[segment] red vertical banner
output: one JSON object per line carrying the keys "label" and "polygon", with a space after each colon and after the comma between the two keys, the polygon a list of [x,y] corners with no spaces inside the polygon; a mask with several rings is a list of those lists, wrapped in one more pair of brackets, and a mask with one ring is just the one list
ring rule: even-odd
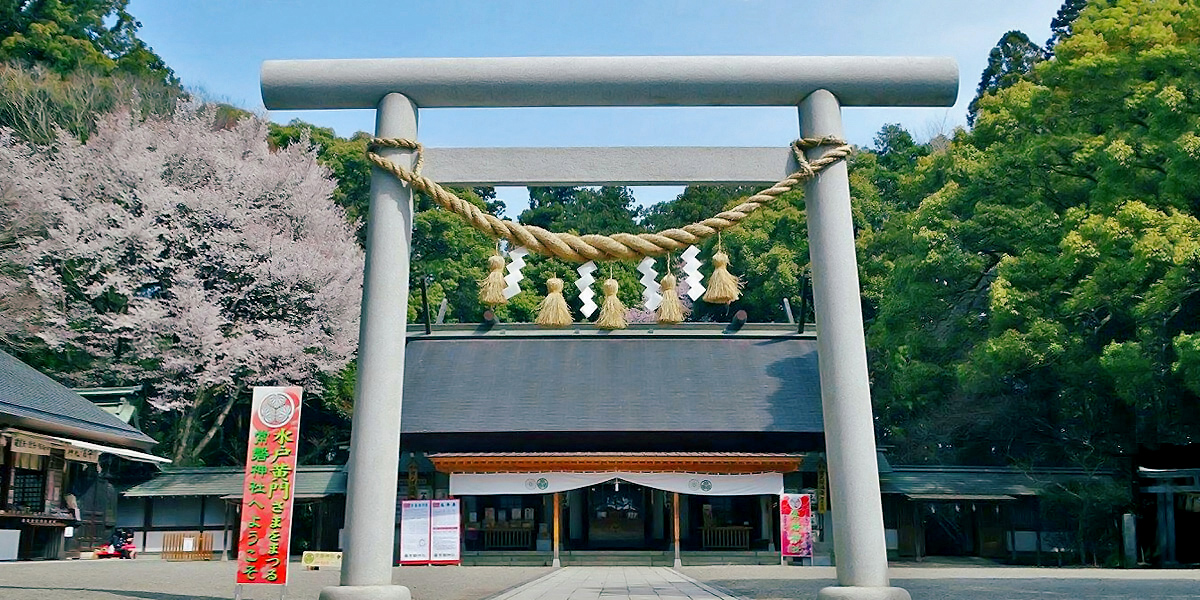
{"label": "red vertical banner", "polygon": [[241,509],[241,524],[238,545],[237,584],[286,584],[289,551],[302,394],[301,387],[254,387],[250,431]]}
{"label": "red vertical banner", "polygon": [[811,497],[807,494],[782,494],[780,499],[781,535],[781,552],[784,557],[812,557],[812,524]]}

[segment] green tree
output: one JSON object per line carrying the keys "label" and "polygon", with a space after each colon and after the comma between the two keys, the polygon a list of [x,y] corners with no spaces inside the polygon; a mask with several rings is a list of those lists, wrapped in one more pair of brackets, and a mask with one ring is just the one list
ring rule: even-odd
{"label": "green tree", "polygon": [[21,2],[13,0],[0,5],[0,61],[17,61],[28,66],[42,65],[64,76],[83,71],[107,75],[118,73],[152,79],[170,87],[178,87],[178,80],[165,64],[136,34],[141,25],[127,11],[128,0],[32,0]]}
{"label": "green tree", "polygon": [[870,331],[876,396],[885,425],[882,435],[910,461],[1116,465],[1142,445],[1184,442],[1200,433],[1200,404],[1191,386],[1200,294],[1196,272],[1196,236],[1200,111],[1200,78],[1190,66],[1200,51],[1200,9],[1193,2],[1122,1],[1089,3],[1055,49],[1055,60],[1039,62],[1028,77],[980,98],[974,131],[958,135],[948,151],[923,158],[910,185],[919,190],[940,183],[913,211],[893,220],[883,233],[895,260]]}
{"label": "green tree", "polygon": [[50,144],[55,138],[55,130],[60,129],[85,141],[95,130],[97,116],[119,109],[129,108],[144,116],[170,114],[183,94],[177,86],[165,85],[160,81],[123,73],[104,75],[84,71],[65,76],[38,66],[0,65],[0,127],[10,128],[14,134],[26,141],[41,145]]}
{"label": "green tree", "polygon": [[1056,45],[1071,35],[1073,24],[1081,12],[1088,4],[1088,0],[1065,0],[1050,25],[1051,29],[1051,36],[1047,41],[1044,49],[1047,58],[1053,54]]}
{"label": "green tree", "polygon": [[692,185],[686,187],[682,193],[673,200],[656,204],[645,209],[642,224],[650,231],[657,231],[670,228],[677,228],[706,219],[724,210],[732,204],[757,192],[760,188],[752,186],[714,186]]}
{"label": "green tree", "polygon": [[967,122],[972,125],[977,117],[979,101],[982,97],[1013,85],[1017,82],[1026,79],[1035,65],[1043,57],[1043,50],[1035,44],[1021,31],[1014,30],[1005,33],[990,52],[987,65],[981,76],[975,97],[968,106]]}
{"label": "green tree", "polygon": [[640,214],[629,188],[619,186],[605,186],[598,188],[576,187],[529,187],[530,206],[518,216],[521,223],[553,230],[573,230],[579,232],[605,235],[622,232],[636,233],[643,230],[638,221]]}
{"label": "green tree", "polygon": [[[443,298],[447,300],[446,322],[479,322],[486,307],[478,300],[478,283],[488,273],[488,258],[497,251],[497,243],[472,227],[459,216],[436,206],[431,200],[421,195],[416,198],[412,247],[413,259],[409,304],[409,322],[418,322],[422,317],[418,311],[421,307],[420,287],[422,278],[428,278],[428,301],[435,312]],[[513,298],[508,305],[500,307],[498,314],[503,321],[527,320],[530,309],[530,297]],[[453,189],[453,193],[487,211],[488,204],[471,190]],[[528,281],[521,287],[528,289]]]}

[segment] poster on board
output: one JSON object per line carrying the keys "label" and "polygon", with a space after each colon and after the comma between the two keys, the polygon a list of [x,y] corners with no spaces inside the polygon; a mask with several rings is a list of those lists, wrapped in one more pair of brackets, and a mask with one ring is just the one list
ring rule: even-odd
{"label": "poster on board", "polygon": [[459,564],[461,560],[460,552],[461,542],[461,531],[460,502],[457,498],[447,500],[432,500],[431,505],[431,522],[430,526],[431,550],[431,564]]}
{"label": "poster on board", "polygon": [[406,500],[401,503],[400,565],[422,565],[429,564],[431,559],[431,500]]}
{"label": "poster on board", "polygon": [[812,557],[812,504],[810,494],[782,494],[780,499],[781,551],[783,557]]}
{"label": "poster on board", "polygon": [[253,391],[248,448],[242,495],[240,535],[238,539],[238,557],[237,584],[286,584],[294,494],[294,489],[302,394],[301,387],[255,387]]}

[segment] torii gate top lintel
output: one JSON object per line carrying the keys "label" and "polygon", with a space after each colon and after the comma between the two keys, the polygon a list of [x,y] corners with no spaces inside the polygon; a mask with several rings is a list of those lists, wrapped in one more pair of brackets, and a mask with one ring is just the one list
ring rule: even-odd
{"label": "torii gate top lintel", "polygon": [[402,93],[419,108],[487,107],[682,106],[796,106],[811,93],[822,88],[836,95],[841,106],[952,106],[957,99],[959,78],[957,64],[953,57],[805,56],[629,56],[621,57],[546,57],[272,60],[263,62],[261,73],[262,97],[267,110],[374,109],[387,93]]}

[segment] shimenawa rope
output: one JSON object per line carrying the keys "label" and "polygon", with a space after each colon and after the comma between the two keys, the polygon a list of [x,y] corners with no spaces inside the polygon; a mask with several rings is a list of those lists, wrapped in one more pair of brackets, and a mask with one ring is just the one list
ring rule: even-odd
{"label": "shimenawa rope", "polygon": [[[754,211],[805,181],[814,177],[823,169],[847,157],[853,149],[842,140],[832,137],[797,139],[791,146],[800,169],[768,188],[746,199],[742,204],[696,223],[652,233],[597,235],[579,235],[552,232],[542,228],[501,219],[482,210],[419,173],[423,164],[422,145],[412,140],[375,138],[368,143],[367,157],[375,165],[428,196],[438,205],[457,214],[475,228],[495,239],[505,239],[532,252],[575,262],[594,260],[622,260],[661,255],[686,248],[737,224]],[[416,159],[413,169],[406,169],[376,153],[379,148],[396,148],[416,151]],[[808,161],[803,151],[818,147],[830,147],[820,158]]]}

